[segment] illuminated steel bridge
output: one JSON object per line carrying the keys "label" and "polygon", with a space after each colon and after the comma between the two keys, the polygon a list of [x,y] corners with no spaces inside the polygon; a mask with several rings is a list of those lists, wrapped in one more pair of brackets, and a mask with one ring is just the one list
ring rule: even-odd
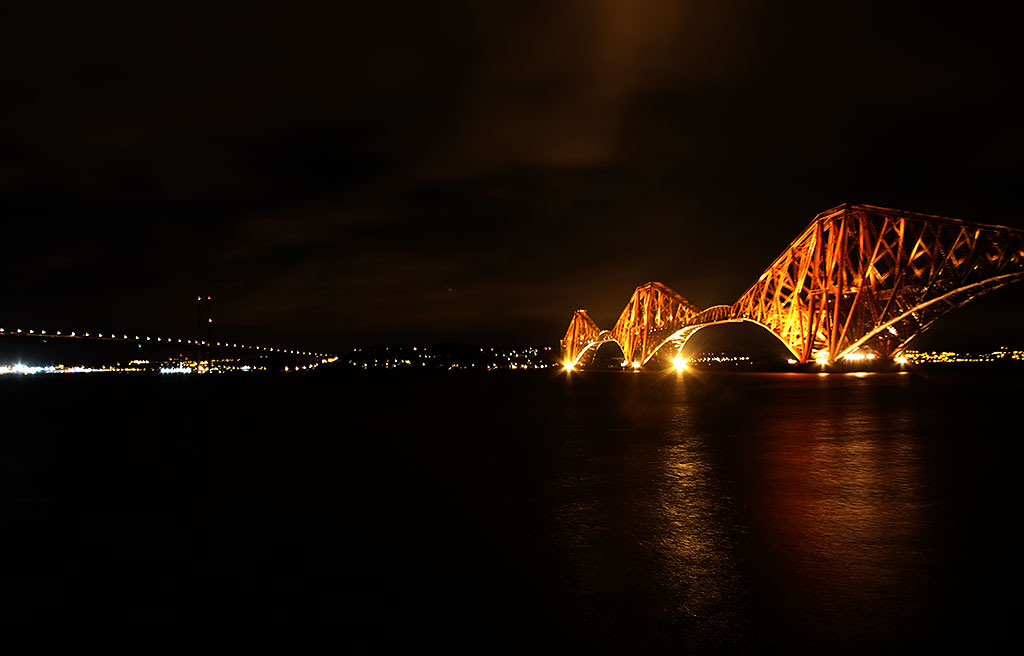
{"label": "illuminated steel bridge", "polygon": [[990,291],[1024,279],[1024,230],[866,205],[843,205],[819,214],[735,303],[701,310],[662,283],[652,282],[637,287],[611,330],[601,330],[584,309],[575,313],[561,342],[563,362],[570,369],[606,342],[617,342],[627,362],[642,366],[657,354],[675,356],[690,337],[705,326],[746,321],[761,326],[777,337],[800,363],[864,357],[888,359],[898,357],[907,344],[941,316]]}

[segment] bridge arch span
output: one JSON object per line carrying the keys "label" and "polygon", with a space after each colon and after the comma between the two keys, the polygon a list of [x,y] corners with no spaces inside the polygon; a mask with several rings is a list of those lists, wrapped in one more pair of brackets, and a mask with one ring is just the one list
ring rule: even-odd
{"label": "bridge arch span", "polygon": [[674,341],[678,348],[677,353],[680,353],[688,347],[700,333],[702,337],[718,328],[729,326],[747,326],[755,329],[756,336],[760,338],[763,343],[759,348],[764,349],[766,344],[770,344],[780,353],[787,353],[786,357],[795,359],[797,355],[787,343],[767,326],[753,320],[742,318],[709,322],[693,326],[691,330],[680,331],[681,335]]}
{"label": "bridge arch span", "polygon": [[728,318],[723,320],[705,322],[684,327],[668,337],[655,347],[647,359],[640,364],[645,364],[656,357],[666,358],[668,356],[663,351],[667,348],[673,357],[684,350],[687,345],[698,333],[710,328],[714,328],[729,325],[745,325],[756,326],[764,333],[771,336],[773,340],[784,348],[794,359],[798,357],[789,344],[767,326],[751,319],[743,318]]}
{"label": "bridge arch span", "polygon": [[[622,347],[615,338],[609,335],[606,339],[597,340],[589,344],[583,351],[579,353],[575,360],[563,362],[563,366],[569,369],[592,365],[598,357],[602,347],[613,346],[622,354]],[[607,353],[602,353],[600,357],[607,357]],[[624,354],[620,359],[625,362]]]}
{"label": "bridge arch span", "polygon": [[946,313],[963,306],[969,302],[991,292],[1017,282],[1024,281],[1024,271],[996,277],[955,289],[940,296],[920,303],[888,321],[874,328],[836,356],[841,357],[873,341],[880,335],[885,335],[891,342],[890,351],[897,354],[903,350],[911,340],[929,327]]}

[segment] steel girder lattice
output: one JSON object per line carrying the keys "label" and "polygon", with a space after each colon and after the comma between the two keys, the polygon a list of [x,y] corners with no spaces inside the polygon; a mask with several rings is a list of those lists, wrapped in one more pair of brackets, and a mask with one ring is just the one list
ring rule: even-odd
{"label": "steel girder lattice", "polygon": [[575,313],[561,344],[563,355],[574,364],[593,349],[610,340],[618,343],[627,362],[645,363],[669,337],[692,323],[699,313],[699,309],[687,300],[663,284],[655,282],[637,286],[611,331],[601,331],[584,309]]}
{"label": "steel girder lattice", "polygon": [[587,352],[592,348],[604,342],[601,335],[602,331],[585,310],[581,309],[575,312],[565,335],[560,344],[564,359],[568,353],[574,365]]}
{"label": "steel girder lattice", "polygon": [[670,335],[689,324],[699,312],[698,308],[668,287],[658,282],[651,282],[637,287],[615,324],[610,335],[621,347],[626,361],[644,363]]}
{"label": "steel girder lattice", "polygon": [[733,306],[733,316],[760,322],[780,338],[804,362],[817,358],[832,361],[862,346],[882,357],[892,357],[941,315],[981,295],[1024,277],[1024,231],[871,206],[842,206],[819,215]]}
{"label": "steel girder lattice", "polygon": [[680,346],[701,327],[724,322],[747,321],[762,325],[780,339],[801,363],[816,359],[831,362],[856,350],[865,350],[883,358],[892,357],[943,314],[1001,286],[1024,279],[1024,230],[966,222],[944,217],[863,205],[844,205],[819,214],[743,295],[731,306],[718,306],[702,311],[661,283],[648,283],[637,288],[611,331],[601,331],[585,311],[577,312],[562,343],[564,361],[573,365],[590,349],[612,340],[619,343],[628,361],[644,363],[669,341]]}

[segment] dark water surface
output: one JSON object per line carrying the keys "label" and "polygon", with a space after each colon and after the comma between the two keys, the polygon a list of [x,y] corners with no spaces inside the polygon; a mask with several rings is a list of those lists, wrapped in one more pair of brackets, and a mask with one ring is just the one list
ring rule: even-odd
{"label": "dark water surface", "polygon": [[442,648],[445,652],[692,653],[731,651],[859,652],[941,645],[988,651],[1015,636],[1020,585],[1018,463],[1023,382],[1012,375],[979,372],[900,375],[539,373],[339,375],[327,372],[301,377],[202,378],[71,376],[0,379],[0,517],[3,540],[3,627],[48,647],[244,651],[273,644],[335,651],[365,644],[374,651]]}

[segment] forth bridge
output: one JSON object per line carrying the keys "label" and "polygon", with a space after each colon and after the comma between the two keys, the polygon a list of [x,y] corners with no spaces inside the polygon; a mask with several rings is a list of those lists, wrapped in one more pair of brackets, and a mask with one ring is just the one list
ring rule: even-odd
{"label": "forth bridge", "polygon": [[866,205],[845,204],[819,214],[733,305],[718,305],[702,310],[659,281],[638,286],[611,330],[601,330],[585,310],[575,311],[561,344],[563,365],[569,370],[585,362],[603,344],[614,341],[621,348],[626,362],[640,368],[657,355],[661,360],[674,357],[698,330],[723,323],[749,322],[762,326],[782,342],[797,363],[817,362],[830,364],[842,359],[861,358],[898,359],[907,344],[945,314],[986,293],[1024,279],[1024,229],[974,223],[951,218]]}

